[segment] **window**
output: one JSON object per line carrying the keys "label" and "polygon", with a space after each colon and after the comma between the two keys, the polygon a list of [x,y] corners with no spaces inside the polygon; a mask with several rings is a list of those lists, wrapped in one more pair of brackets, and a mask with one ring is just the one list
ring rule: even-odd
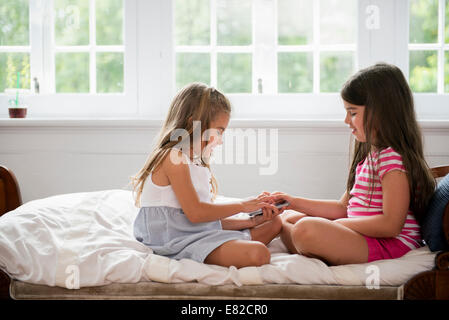
{"label": "window", "polygon": [[[41,93],[26,96],[29,117],[140,117],[156,119],[164,118],[170,102],[179,88],[192,81],[201,81],[221,89],[232,101],[234,118],[265,119],[340,119],[345,114],[338,93],[344,81],[357,70],[380,61],[396,64],[403,70],[414,92],[419,119],[449,119],[449,0],[155,0],[0,0],[0,105],[7,105],[9,97],[3,90],[17,87],[34,90],[37,78]],[[7,108],[0,108],[0,116],[7,116]]]}
{"label": "window", "polygon": [[[9,88],[16,88],[19,81],[21,88],[31,89],[32,95],[23,96],[31,107],[28,114],[50,115],[135,114],[137,110],[136,65],[136,0],[42,0],[38,1],[22,0],[0,0],[0,63],[7,68],[0,68],[0,94]],[[10,97],[0,96],[1,102]]]}
{"label": "window", "polygon": [[357,18],[357,1],[340,1],[330,0],[312,1],[278,0],[278,14],[277,18],[278,38],[277,50],[278,58],[278,93],[303,92],[338,92],[344,82],[355,70]]}
{"label": "window", "polygon": [[5,88],[15,88],[30,89],[30,56],[31,50],[29,38],[29,19],[28,15],[29,9],[27,0],[3,0],[0,4],[0,92],[4,92]]}
{"label": "window", "polygon": [[124,86],[123,67],[124,63],[123,29],[123,0],[103,0],[99,1],[79,0],[54,0],[53,20],[54,32],[54,43],[52,47],[54,54],[54,82],[52,90],[58,93],[114,93],[123,92]]}
{"label": "window", "polygon": [[252,93],[252,72],[254,48],[253,43],[252,20],[252,0],[219,0],[215,1],[203,0],[175,0],[175,33],[176,55],[176,89],[180,88],[189,82],[196,81],[207,83],[219,88],[228,93]]}
{"label": "window", "polygon": [[[103,0],[99,1],[79,0],[54,0],[50,23],[54,37],[43,50],[47,56],[53,53],[49,59],[50,65],[54,66],[54,71],[52,75],[46,77],[48,82],[43,88],[49,87],[48,92],[94,93],[123,92],[124,79],[123,74],[124,49],[123,42],[123,0]],[[20,76],[19,80],[21,88],[30,88],[30,53],[38,55],[38,50],[30,45],[29,4],[28,0],[10,1],[3,0],[0,7],[1,17],[0,60],[7,68],[1,70],[0,83],[0,92],[7,88],[16,88],[17,72]],[[33,71],[40,67],[32,65]]]}
{"label": "window", "polygon": [[204,82],[216,87],[226,93],[305,93],[338,92],[344,81],[356,68],[357,0],[321,0],[317,1],[299,0],[278,0],[274,1],[254,0],[176,0],[174,9],[176,66],[176,89],[192,81]]}
{"label": "window", "polygon": [[409,45],[409,80],[411,88],[415,92],[449,93],[449,0],[410,0]]}

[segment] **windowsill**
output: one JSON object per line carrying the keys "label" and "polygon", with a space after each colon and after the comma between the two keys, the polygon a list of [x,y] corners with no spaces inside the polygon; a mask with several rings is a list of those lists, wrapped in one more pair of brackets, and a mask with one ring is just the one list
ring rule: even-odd
{"label": "windowsill", "polygon": [[[109,128],[114,129],[157,129],[161,127],[164,119],[144,118],[35,118],[13,119],[4,117],[0,119],[0,127],[17,128],[74,128],[105,129]],[[300,129],[312,129],[335,130],[342,129],[346,131],[348,127],[344,124],[343,119],[276,119],[272,120],[268,119],[243,119],[233,118],[229,124],[229,128],[267,128]],[[418,122],[423,129],[440,130],[449,130],[449,120],[422,120]]]}

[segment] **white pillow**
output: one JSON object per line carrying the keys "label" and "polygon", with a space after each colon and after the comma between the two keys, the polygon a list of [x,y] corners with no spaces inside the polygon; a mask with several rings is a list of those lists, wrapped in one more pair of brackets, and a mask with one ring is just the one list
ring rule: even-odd
{"label": "white pillow", "polygon": [[[151,249],[134,239],[132,230],[133,222],[138,210],[134,205],[131,192],[123,190],[108,190],[104,191],[68,194],[54,196],[29,202],[4,215],[0,219],[0,268],[13,278],[23,281],[39,284],[67,286],[67,281],[78,272],[80,286],[104,284],[118,280],[122,282],[138,282],[141,278],[141,267],[148,254],[152,253]],[[126,263],[126,268],[119,268]]]}

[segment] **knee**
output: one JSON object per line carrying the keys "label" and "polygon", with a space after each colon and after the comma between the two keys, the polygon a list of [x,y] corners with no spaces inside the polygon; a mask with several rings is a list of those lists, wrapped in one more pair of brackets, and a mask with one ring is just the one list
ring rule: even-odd
{"label": "knee", "polygon": [[288,223],[292,223],[288,220],[295,215],[296,211],[289,210],[285,210],[281,215],[279,215],[283,224]]}
{"label": "knee", "polygon": [[293,226],[293,224],[289,219],[291,216],[291,214],[289,214],[285,212],[285,213],[282,214],[276,217],[280,217],[281,227],[281,231],[286,230]]}
{"label": "knee", "polygon": [[299,221],[301,219],[305,217],[307,217],[308,216],[304,214],[296,211],[290,210],[288,210],[284,212],[283,213],[281,216],[282,223],[285,225],[292,225]]}
{"label": "knee", "polygon": [[259,266],[270,263],[271,255],[268,249],[263,243],[259,242],[254,242],[254,244],[252,250],[248,253],[249,265],[254,266]]}
{"label": "knee", "polygon": [[317,232],[319,223],[320,223],[319,218],[309,217],[305,217],[305,218],[298,220],[292,228],[292,234],[291,234],[294,245],[297,247],[298,251],[301,250],[302,252],[306,251],[309,244],[313,243],[316,239]]}

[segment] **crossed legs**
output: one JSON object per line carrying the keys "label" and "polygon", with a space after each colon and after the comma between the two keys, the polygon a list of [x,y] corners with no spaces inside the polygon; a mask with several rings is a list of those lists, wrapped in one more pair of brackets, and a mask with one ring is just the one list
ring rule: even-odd
{"label": "crossed legs", "polygon": [[226,242],[211,252],[206,258],[204,262],[207,264],[213,264],[227,267],[232,266],[239,268],[250,266],[259,266],[270,263],[271,255],[266,245],[278,235],[282,227],[282,222],[280,216],[276,216],[275,218],[260,225],[250,229],[252,240],[233,240]]}
{"label": "crossed legs", "polygon": [[239,240],[228,241],[210,253],[204,263],[226,266],[235,266],[239,268],[249,266],[258,266],[269,263],[271,255],[266,245],[280,233],[281,239],[286,246],[290,253],[298,253],[309,257],[318,258],[331,265],[336,265],[356,263],[364,263],[368,261],[368,246],[364,236],[340,224],[328,219],[317,217],[311,217],[295,211],[287,211],[272,220],[250,230],[253,241]]}
{"label": "crossed legs", "polygon": [[317,217],[311,217],[301,213],[293,211],[289,211],[283,213],[282,222],[281,238],[288,250],[292,253],[298,253],[307,256],[321,259],[331,265],[335,265],[355,263],[365,263],[368,259],[368,246],[364,237],[360,234],[340,224],[328,219]]}

